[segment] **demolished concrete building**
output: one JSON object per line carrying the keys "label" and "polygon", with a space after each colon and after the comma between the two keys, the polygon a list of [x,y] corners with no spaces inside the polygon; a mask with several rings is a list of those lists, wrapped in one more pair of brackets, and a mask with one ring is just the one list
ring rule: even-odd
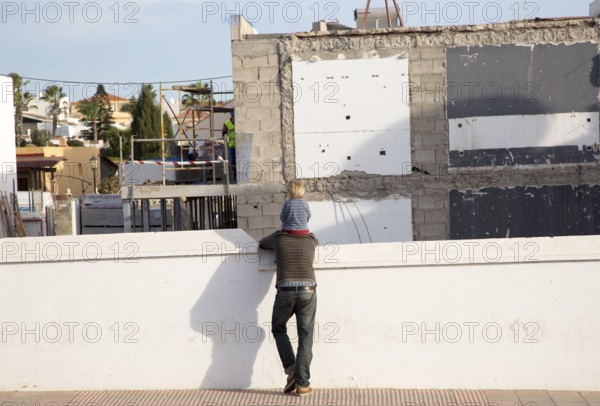
{"label": "demolished concrete building", "polygon": [[599,137],[599,20],[595,18],[561,18],[466,26],[425,27],[270,34],[240,34],[232,43],[239,172],[238,225],[258,239],[279,227],[279,210],[284,198],[285,183],[294,178],[306,179],[313,216],[310,227],[328,242],[376,242],[600,234]]}

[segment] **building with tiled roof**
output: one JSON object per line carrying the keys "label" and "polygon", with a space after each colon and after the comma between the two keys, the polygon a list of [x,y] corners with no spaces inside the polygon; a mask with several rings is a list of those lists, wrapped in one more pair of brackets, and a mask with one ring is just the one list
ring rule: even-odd
{"label": "building with tiled roof", "polygon": [[[128,104],[131,100],[112,94],[108,94],[108,99],[113,113],[112,113],[114,124],[118,128],[122,129],[131,127],[132,118],[131,114],[126,112],[121,111],[122,107]],[[82,116],[79,112],[79,106],[81,102],[86,101],[91,99],[87,99],[77,102],[71,103],[71,116],[75,118],[81,119]]]}

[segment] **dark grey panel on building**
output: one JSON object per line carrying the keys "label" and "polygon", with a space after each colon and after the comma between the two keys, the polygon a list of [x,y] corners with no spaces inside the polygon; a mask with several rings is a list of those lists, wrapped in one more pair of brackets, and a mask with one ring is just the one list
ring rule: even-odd
{"label": "dark grey panel on building", "polygon": [[487,188],[475,191],[451,190],[449,194],[450,210],[450,235],[452,239],[483,239],[488,238],[587,235],[600,234],[600,185],[563,186],[496,188]]}
{"label": "dark grey panel on building", "polygon": [[598,104],[599,66],[598,45],[591,43],[580,43],[571,45],[538,44],[531,47],[508,44],[499,46],[478,46],[447,48],[448,119],[472,117],[511,115],[525,115],[599,111]]}
{"label": "dark grey panel on building", "polygon": [[539,44],[531,46],[508,44],[497,46],[479,46],[446,48],[448,90],[447,109],[449,123],[449,163],[451,167],[579,163],[592,162],[596,160],[599,141],[599,66],[598,45],[589,41],[570,45],[562,44]]}

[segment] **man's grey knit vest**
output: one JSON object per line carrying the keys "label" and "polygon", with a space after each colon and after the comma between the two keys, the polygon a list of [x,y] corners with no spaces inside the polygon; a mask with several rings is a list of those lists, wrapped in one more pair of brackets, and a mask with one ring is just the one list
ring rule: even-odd
{"label": "man's grey knit vest", "polygon": [[313,234],[302,235],[279,233],[275,238],[275,254],[277,269],[277,278],[276,285],[285,281],[316,281],[313,265],[315,250],[317,242]]}

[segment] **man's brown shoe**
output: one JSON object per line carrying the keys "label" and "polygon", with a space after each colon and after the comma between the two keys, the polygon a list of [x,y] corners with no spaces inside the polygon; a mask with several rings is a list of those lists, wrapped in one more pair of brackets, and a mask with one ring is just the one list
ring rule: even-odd
{"label": "man's brown shoe", "polygon": [[296,389],[296,395],[301,397],[306,396],[312,394],[313,390],[310,386],[304,387],[300,387],[299,385]]}
{"label": "man's brown shoe", "polygon": [[292,373],[288,374],[286,386],[284,388],[284,393],[289,393],[295,390],[296,389],[295,376],[294,372],[290,372]]}

